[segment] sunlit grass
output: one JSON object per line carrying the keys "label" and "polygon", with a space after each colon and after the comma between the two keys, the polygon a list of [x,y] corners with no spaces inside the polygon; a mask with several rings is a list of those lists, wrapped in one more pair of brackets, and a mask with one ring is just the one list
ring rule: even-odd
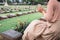
{"label": "sunlit grass", "polygon": [[[25,22],[29,23],[34,20],[38,19],[43,16],[41,13],[33,13],[35,14],[31,14],[20,16],[16,17],[3,20],[0,20],[0,33],[10,29],[15,29],[17,24],[18,24],[18,20],[23,21],[21,22],[27,21]],[[31,6],[32,9],[32,6],[34,10],[35,9],[37,8],[37,5],[19,5],[18,6],[19,7],[22,9],[24,9],[24,7],[28,7]],[[16,6],[10,5],[8,6],[12,8],[13,8],[17,7],[17,4]],[[8,13],[6,14],[0,14],[0,16],[6,15],[10,14]],[[41,6],[44,8],[46,8],[46,6],[44,5]],[[14,14],[18,13],[20,12],[14,12]],[[2,7],[4,6],[0,6],[0,8]],[[23,10],[22,12],[24,12]],[[25,12],[27,12],[26,10]]]}
{"label": "sunlit grass", "polygon": [[3,20],[0,21],[0,25],[1,23],[0,28],[0,32],[2,32],[10,29],[14,29],[16,26],[18,22],[18,20],[23,21],[21,22],[26,21],[28,23],[29,23],[34,20],[37,19],[38,19],[43,16],[41,15],[43,14],[37,13],[33,14],[30,14],[17,17],[7,19]]}

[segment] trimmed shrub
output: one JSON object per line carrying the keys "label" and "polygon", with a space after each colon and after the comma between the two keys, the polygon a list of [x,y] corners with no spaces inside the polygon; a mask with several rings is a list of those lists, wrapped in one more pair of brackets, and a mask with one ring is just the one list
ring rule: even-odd
{"label": "trimmed shrub", "polygon": [[24,31],[29,24],[30,23],[24,22],[19,22],[19,25],[16,25],[16,29],[15,30],[22,33],[22,35]]}

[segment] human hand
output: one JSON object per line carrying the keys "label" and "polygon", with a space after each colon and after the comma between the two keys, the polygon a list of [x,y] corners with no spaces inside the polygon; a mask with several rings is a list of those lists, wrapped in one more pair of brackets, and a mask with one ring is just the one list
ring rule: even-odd
{"label": "human hand", "polygon": [[42,13],[44,10],[40,4],[38,4],[37,11]]}

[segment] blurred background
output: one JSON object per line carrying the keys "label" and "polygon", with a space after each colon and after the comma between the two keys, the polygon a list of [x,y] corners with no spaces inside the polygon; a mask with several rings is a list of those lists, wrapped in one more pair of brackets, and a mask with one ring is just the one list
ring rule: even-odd
{"label": "blurred background", "polygon": [[0,5],[2,5],[6,3],[6,2],[10,5],[14,5],[25,4],[31,5],[35,5],[40,3],[41,4],[47,4],[48,0],[0,0]]}
{"label": "blurred background", "polygon": [[[0,40],[8,40],[10,38],[11,35],[18,38],[17,36],[13,35],[13,32],[16,31],[23,34],[23,33],[26,28],[33,20],[37,20],[41,18],[42,17],[43,17],[42,13],[41,13],[37,11],[36,12],[38,4],[41,4],[44,9],[46,10],[47,8],[47,4],[49,0],[0,0]],[[8,34],[9,37],[5,36],[7,35],[8,32],[9,36]],[[4,39],[4,37],[7,38],[8,38],[8,39]],[[6,35],[4,34],[6,33]],[[9,30],[11,31],[8,31]],[[3,35],[3,36],[2,37],[2,35]],[[19,37],[19,39],[20,39],[20,38]]]}

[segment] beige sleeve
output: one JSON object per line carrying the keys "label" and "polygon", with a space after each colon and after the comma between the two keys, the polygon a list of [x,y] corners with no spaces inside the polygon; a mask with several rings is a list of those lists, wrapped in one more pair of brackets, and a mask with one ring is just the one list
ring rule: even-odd
{"label": "beige sleeve", "polygon": [[49,21],[51,21],[51,20],[53,16],[54,12],[53,8],[54,10],[54,4],[51,2],[49,2],[47,6],[47,10],[45,14],[44,13],[44,18]]}

